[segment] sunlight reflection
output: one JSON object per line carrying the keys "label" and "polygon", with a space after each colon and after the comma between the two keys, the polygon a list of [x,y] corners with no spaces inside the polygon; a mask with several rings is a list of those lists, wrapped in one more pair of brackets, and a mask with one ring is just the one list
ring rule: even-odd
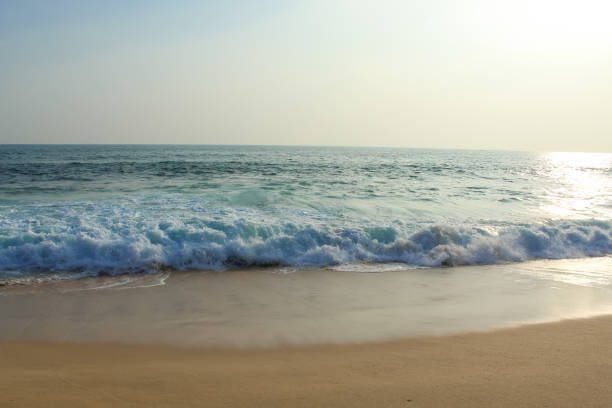
{"label": "sunlight reflection", "polygon": [[610,194],[612,187],[609,174],[612,170],[612,154],[598,153],[555,152],[546,154],[542,157],[545,162],[546,170],[552,179],[552,183],[547,193],[548,203],[541,206],[542,210],[556,217],[590,218],[603,216],[612,217],[612,209],[610,201]]}
{"label": "sunlight reflection", "polygon": [[610,287],[612,284],[612,277],[610,274],[610,268],[612,265],[612,256],[605,256],[603,257],[597,257],[573,259],[551,260],[541,260],[525,263],[522,268],[517,268],[516,271],[527,276],[555,282],[560,282],[573,285],[587,287]]}

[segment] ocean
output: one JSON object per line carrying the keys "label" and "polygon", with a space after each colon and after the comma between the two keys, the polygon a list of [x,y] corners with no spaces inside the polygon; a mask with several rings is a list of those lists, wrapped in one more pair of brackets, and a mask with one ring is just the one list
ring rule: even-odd
{"label": "ocean", "polygon": [[159,271],[167,269],[216,270],[270,266],[289,268],[325,267],[373,272],[405,268],[511,263],[545,258],[559,259],[612,254],[612,154],[333,147],[169,145],[0,145],[0,280],[6,284]]}

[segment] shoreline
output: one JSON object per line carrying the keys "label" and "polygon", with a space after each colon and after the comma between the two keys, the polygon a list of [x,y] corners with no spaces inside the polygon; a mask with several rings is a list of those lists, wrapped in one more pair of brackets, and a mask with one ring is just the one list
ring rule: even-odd
{"label": "shoreline", "polygon": [[3,326],[0,341],[108,342],[194,346],[229,346],[237,348],[270,347],[286,345],[345,344],[381,341],[401,338],[480,331],[574,318],[590,317],[612,313],[612,289],[609,285],[608,271],[612,268],[612,257],[569,260],[535,261],[519,264],[400,270],[366,273],[343,270],[315,269],[284,272],[267,269],[250,269],[208,273],[183,271],[157,275],[140,275],[94,278],[28,287],[5,288],[0,290],[0,320]]}
{"label": "shoreline", "polygon": [[609,380],[612,376],[612,346],[608,343],[612,335],[612,315],[480,332],[437,336],[415,337],[399,340],[363,343],[248,349],[95,343],[66,343],[11,341],[0,341],[0,405],[25,407],[84,406],[202,406],[215,407],[256,406],[401,407],[577,406],[592,407],[607,406],[612,397]]}

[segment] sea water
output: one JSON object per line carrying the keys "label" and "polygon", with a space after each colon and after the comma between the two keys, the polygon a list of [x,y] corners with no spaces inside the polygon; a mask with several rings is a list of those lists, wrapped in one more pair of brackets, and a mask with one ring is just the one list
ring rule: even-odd
{"label": "sea water", "polygon": [[275,266],[298,267],[358,265],[369,270],[386,270],[396,266],[421,267],[508,263],[544,258],[558,259],[612,254],[612,154],[322,147],[150,145],[0,145],[0,279],[16,281],[47,276],[59,279],[88,275],[137,273],[169,268],[205,270],[233,267]]}

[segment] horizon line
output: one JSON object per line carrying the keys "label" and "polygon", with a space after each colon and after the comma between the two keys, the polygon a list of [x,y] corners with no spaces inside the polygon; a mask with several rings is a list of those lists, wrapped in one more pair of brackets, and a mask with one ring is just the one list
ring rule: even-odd
{"label": "horizon line", "polygon": [[584,153],[607,154],[612,154],[612,151],[564,150],[532,150],[516,149],[449,147],[420,147],[398,146],[376,145],[329,145],[273,144],[251,144],[205,143],[0,143],[0,146],[212,146],[255,147],[300,147],[323,148],[369,148],[392,149],[434,150],[454,150],[477,151],[501,151],[514,152],[537,153]]}

